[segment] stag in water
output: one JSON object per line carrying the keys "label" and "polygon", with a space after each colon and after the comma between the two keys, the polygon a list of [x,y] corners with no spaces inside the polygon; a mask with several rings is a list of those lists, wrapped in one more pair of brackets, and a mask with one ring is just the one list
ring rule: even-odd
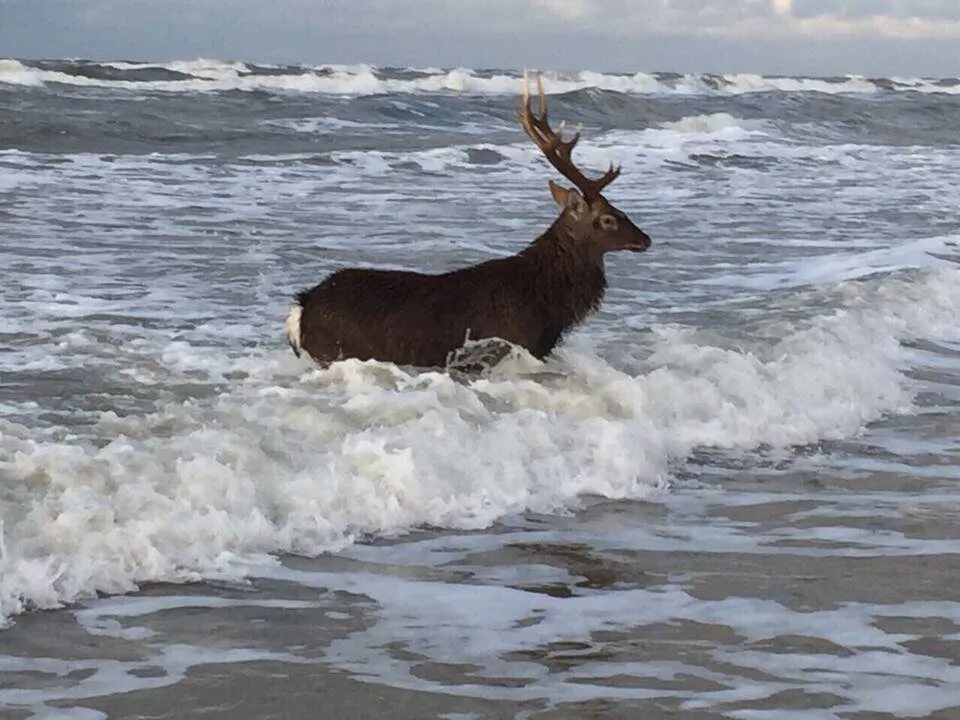
{"label": "stag in water", "polygon": [[531,111],[529,83],[525,75],[519,122],[546,158],[575,188],[566,188],[549,181],[550,192],[560,208],[560,215],[544,233],[515,255],[440,274],[371,269],[344,269],[333,273],[316,286],[298,293],[286,321],[288,339],[298,357],[303,350],[318,363],[348,358],[373,359],[423,367],[445,366],[450,356],[468,340],[499,338],[524,348],[539,359],[548,355],[565,333],[600,306],[606,287],[604,253],[621,250],[646,251],[652,240],[622,212],[610,204],[601,193],[621,172],[613,164],[599,179],[590,179],[574,163],[571,156],[580,134],[566,140],[548,123],[546,98],[538,76],[539,115]]}

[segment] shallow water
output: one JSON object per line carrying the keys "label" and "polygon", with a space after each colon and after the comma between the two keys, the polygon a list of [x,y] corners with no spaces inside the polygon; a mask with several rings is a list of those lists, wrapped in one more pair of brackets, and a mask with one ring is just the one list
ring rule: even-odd
{"label": "shallow water", "polygon": [[544,364],[520,354],[474,379],[351,360],[321,370],[291,356],[281,333],[289,296],[348,264],[441,270],[516,251],[551,222],[547,167],[514,125],[517,73],[362,68],[270,68],[202,61],[166,65],[0,61],[0,614],[13,625],[0,634],[0,706],[14,717],[125,717],[150,707],[191,713],[308,716],[317,702],[302,687],[316,687],[337,716],[371,716],[389,706],[397,717],[710,717],[771,718],[950,717],[960,712],[957,495],[960,412],[958,159],[956,81],[548,74],[552,117],[586,123],[578,157],[592,169],[618,159],[625,168],[608,197],[654,237],[650,252],[609,257],[606,304]]}

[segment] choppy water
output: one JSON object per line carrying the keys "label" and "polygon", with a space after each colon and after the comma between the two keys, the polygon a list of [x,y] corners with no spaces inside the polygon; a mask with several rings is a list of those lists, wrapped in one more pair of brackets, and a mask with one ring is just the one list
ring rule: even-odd
{"label": "choppy water", "polygon": [[[472,381],[375,363],[342,362],[323,370],[293,358],[281,334],[290,294],[342,266],[361,265],[440,270],[519,250],[552,221],[548,168],[514,123],[519,82],[515,71],[273,67],[203,61],[166,64],[0,61],[0,617],[17,622],[0,639],[38,625],[22,611],[83,601],[73,618],[82,632],[136,644],[139,659],[24,648],[0,658],[0,706],[30,717],[111,693],[176,686],[192,667],[217,662],[317,663],[380,687],[483,701],[478,717],[678,712],[819,720],[862,711],[919,717],[960,707],[960,602],[956,602],[960,457],[960,214],[960,80],[650,75],[546,74],[553,118],[585,123],[578,158],[593,169],[618,159],[625,171],[607,195],[655,239],[648,254],[609,256],[607,302],[545,365],[521,356]],[[203,637],[143,619],[190,607],[315,610],[285,643]],[[124,593],[147,581],[255,578],[238,600],[230,589],[87,602],[95,593]],[[303,638],[336,620],[345,626],[312,646]],[[339,551],[316,562],[289,558]]]}

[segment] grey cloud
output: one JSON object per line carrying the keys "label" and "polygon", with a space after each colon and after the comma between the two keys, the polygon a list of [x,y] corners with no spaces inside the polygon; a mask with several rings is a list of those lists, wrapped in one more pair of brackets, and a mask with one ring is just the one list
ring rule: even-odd
{"label": "grey cloud", "polygon": [[799,18],[831,15],[848,19],[857,19],[880,15],[902,18],[915,17],[932,20],[960,20],[960,2],[956,0],[793,0],[793,15]]}
{"label": "grey cloud", "polygon": [[[790,23],[794,21],[775,12],[773,0],[83,0],[0,0],[0,55],[28,57],[82,57],[116,59],[179,59],[199,56],[271,62],[368,62],[379,64],[491,67],[547,67],[559,69],[654,70],[831,74],[842,73],[960,75],[960,40],[887,38],[862,33],[854,37],[834,36],[811,42],[809,35],[796,34]],[[832,17],[857,18],[879,12],[947,20],[960,14],[957,0],[793,0],[792,16],[800,18],[832,13]]]}

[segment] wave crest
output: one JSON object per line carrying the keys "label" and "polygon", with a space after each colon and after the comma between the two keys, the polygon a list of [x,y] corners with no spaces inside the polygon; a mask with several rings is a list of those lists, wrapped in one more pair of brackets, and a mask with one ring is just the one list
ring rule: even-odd
{"label": "wave crest", "polygon": [[[156,63],[56,61],[24,61],[4,58],[0,63],[0,83],[29,86],[56,84],[109,87],[142,91],[174,92],[253,91],[282,92],[286,91],[343,95],[359,95],[451,92],[482,95],[518,94],[521,88],[520,75],[513,71],[480,72],[467,68],[440,70],[435,68],[394,70],[367,65],[275,66],[204,59]],[[772,77],[751,74],[705,75],[636,72],[631,74],[613,74],[585,70],[573,73],[544,72],[547,92],[556,94],[591,89],[633,94],[732,95],[761,92],[852,94],[871,94],[887,91],[960,94],[960,80],[931,80],[919,78],[870,79],[858,76],[832,78]],[[144,79],[143,72],[156,71],[158,79]]]}
{"label": "wave crest", "polygon": [[32,497],[22,517],[7,517],[0,544],[0,617],[31,607],[50,607],[98,592],[124,592],[144,581],[185,579],[243,572],[243,564],[275,552],[320,553],[368,533],[393,534],[425,524],[454,528],[483,528],[505,514],[526,510],[549,511],[575,505],[580,494],[642,499],[667,483],[672,466],[703,446],[748,449],[764,445],[781,447],[846,436],[886,413],[908,410],[913,390],[901,367],[907,360],[903,339],[953,333],[960,320],[960,272],[949,267],[843,285],[843,307],[798,326],[768,327],[768,336],[784,338],[766,349],[715,347],[694,331],[663,327],[654,334],[641,372],[624,372],[575,342],[547,365],[519,356],[481,378],[464,382],[438,372],[412,373],[390,364],[349,360],[306,372],[286,351],[241,360],[257,369],[216,399],[169,405],[154,415],[121,417],[103,412],[97,431],[109,441],[99,446],[35,440],[25,428],[4,422],[0,436],[0,468],[8,491]]}

